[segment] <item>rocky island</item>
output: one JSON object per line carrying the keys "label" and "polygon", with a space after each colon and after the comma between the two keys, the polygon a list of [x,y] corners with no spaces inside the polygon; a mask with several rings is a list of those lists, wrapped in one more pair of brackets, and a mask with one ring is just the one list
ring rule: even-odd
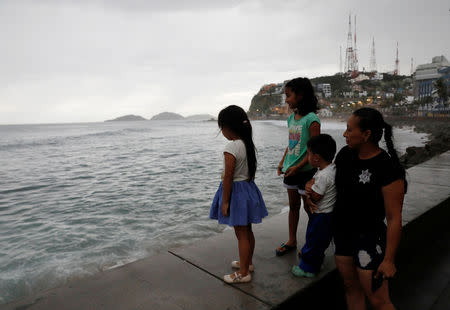
{"label": "rocky island", "polygon": [[151,120],[181,120],[185,118],[181,115],[176,113],[168,112],[162,112],[152,117]]}
{"label": "rocky island", "polygon": [[170,112],[163,112],[161,113],[156,115],[151,118],[151,120],[183,120],[200,121],[204,121],[213,119],[215,118],[211,115],[207,114],[201,114],[193,115],[185,117],[179,114]]}
{"label": "rocky island", "polygon": [[111,120],[107,120],[106,122],[119,121],[143,121],[148,120],[140,116],[134,115],[125,115]]}

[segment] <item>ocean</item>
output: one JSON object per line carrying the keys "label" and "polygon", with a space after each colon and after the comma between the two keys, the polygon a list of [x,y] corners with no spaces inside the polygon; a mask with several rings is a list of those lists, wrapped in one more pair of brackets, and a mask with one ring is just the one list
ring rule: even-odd
{"label": "ocean", "polygon": [[[42,290],[61,285],[71,280],[112,268],[177,247],[193,243],[230,229],[208,218],[210,203],[219,184],[222,167],[222,151],[226,142],[215,122],[187,121],[139,121],[135,122],[117,122],[39,125],[0,125],[0,304],[25,297]],[[287,144],[286,121],[253,121],[254,140],[258,153],[258,168],[255,181],[263,194],[270,216],[286,212],[288,203],[286,193],[282,186],[282,178],[276,175],[276,168]],[[416,133],[410,128],[394,130],[398,152],[403,153],[408,146],[422,146],[427,140],[427,135]],[[337,141],[338,149],[346,143],[342,135],[345,129],[345,123],[324,120],[322,124],[322,132],[332,135]]]}

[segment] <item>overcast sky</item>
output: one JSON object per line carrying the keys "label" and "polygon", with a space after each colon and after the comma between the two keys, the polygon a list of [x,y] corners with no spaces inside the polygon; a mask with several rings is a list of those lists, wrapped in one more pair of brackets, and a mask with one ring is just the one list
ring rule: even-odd
{"label": "overcast sky", "polygon": [[381,0],[373,1],[357,0],[329,1],[281,0],[275,1],[261,0],[40,0],[0,0],[0,124],[75,122],[96,122],[128,114],[136,114],[148,118],[165,110],[186,116],[201,113],[217,114],[219,110],[230,104],[237,104],[248,110],[251,99],[263,84],[280,82],[299,76],[314,77],[334,74],[339,70],[340,46],[344,60],[347,37],[349,12],[357,15],[357,44],[360,68],[369,66],[371,40],[375,38],[377,68],[381,72],[393,71],[397,40],[399,44],[400,74],[410,74],[410,61],[413,56],[415,65],[431,62],[432,56],[443,55],[450,59],[450,2],[446,0]]}

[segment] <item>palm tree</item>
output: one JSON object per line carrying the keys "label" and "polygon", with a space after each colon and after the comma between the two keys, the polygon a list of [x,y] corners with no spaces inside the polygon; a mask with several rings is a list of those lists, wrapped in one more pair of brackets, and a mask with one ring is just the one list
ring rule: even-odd
{"label": "palm tree", "polygon": [[445,79],[439,78],[434,83],[434,87],[436,88],[438,96],[439,97],[441,102],[445,104],[447,101],[448,97],[447,86],[444,80]]}

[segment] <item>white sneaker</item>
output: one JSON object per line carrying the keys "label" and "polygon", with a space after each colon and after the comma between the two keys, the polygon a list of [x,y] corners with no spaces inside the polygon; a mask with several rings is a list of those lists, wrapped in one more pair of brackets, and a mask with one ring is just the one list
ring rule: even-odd
{"label": "white sneaker", "polygon": [[248,275],[244,276],[236,272],[235,273],[227,275],[223,276],[224,282],[231,284],[242,283],[247,283],[251,281],[251,277],[250,272]]}
{"label": "white sneaker", "polygon": [[[240,269],[240,262],[238,261],[232,261],[231,264],[232,268],[239,269]],[[253,265],[249,265],[249,271],[252,272],[254,271],[254,265],[252,264]]]}

